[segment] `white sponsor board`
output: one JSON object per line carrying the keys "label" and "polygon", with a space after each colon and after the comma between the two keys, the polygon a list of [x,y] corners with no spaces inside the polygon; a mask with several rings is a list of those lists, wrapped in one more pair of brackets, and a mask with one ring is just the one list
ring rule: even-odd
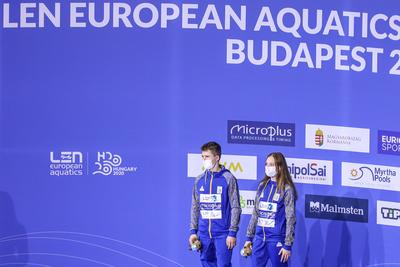
{"label": "white sponsor board", "polygon": [[306,148],[319,149],[333,150],[346,151],[357,152],[370,153],[370,130],[366,128],[344,127],[340,126],[318,125],[312,124],[306,124],[305,143]]}
{"label": "white sponsor board", "polygon": [[318,184],[325,185],[333,185],[333,162],[328,160],[305,159],[299,158],[286,158],[289,171],[295,183]]}
{"label": "white sponsor board", "polygon": [[395,226],[400,226],[400,203],[398,202],[394,202],[382,201],[378,200],[377,203],[377,224]]}
{"label": "white sponsor board", "polygon": [[242,214],[244,214],[251,215],[253,211],[255,203],[256,191],[246,190],[240,190],[240,203],[242,210]]}
{"label": "white sponsor board", "polygon": [[396,191],[400,191],[400,168],[398,167],[387,166],[356,163],[342,162],[342,186],[348,186],[364,188],[378,189]]}

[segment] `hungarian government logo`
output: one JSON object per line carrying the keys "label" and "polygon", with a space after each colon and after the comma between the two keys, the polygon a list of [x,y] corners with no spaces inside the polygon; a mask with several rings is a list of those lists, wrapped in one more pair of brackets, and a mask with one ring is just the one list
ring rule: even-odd
{"label": "hungarian government logo", "polygon": [[318,129],[315,134],[315,144],[318,146],[322,146],[324,143],[324,135],[322,130],[320,129]]}

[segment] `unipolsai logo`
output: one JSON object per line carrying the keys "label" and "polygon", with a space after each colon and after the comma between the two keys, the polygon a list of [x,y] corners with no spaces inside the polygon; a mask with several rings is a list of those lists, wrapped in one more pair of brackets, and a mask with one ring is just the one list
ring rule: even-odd
{"label": "unipolsai logo", "polygon": [[320,202],[316,202],[310,201],[310,212],[315,212],[319,213],[320,211]]}
{"label": "unipolsai logo", "polygon": [[84,173],[83,156],[83,152],[73,151],[62,151],[58,153],[51,150],[50,155],[50,163],[49,167],[51,176],[66,176],[83,175]]}
{"label": "unipolsai logo", "polygon": [[296,183],[300,183],[317,184],[328,185],[332,185],[333,167],[332,168],[333,163],[332,161],[324,160],[309,159],[293,158],[286,158],[289,172]]}
{"label": "unipolsai logo", "polygon": [[318,146],[322,146],[324,143],[324,134],[322,130],[320,129],[318,129],[315,134],[315,144]]}
{"label": "unipolsai logo", "polygon": [[122,158],[120,155],[111,153],[112,152],[98,152],[97,155],[97,160],[95,163],[97,170],[93,172],[94,175],[99,174],[108,176],[109,175],[124,175],[128,173],[136,172],[138,168],[138,167],[129,166],[129,167],[125,166],[121,166],[122,164]]}

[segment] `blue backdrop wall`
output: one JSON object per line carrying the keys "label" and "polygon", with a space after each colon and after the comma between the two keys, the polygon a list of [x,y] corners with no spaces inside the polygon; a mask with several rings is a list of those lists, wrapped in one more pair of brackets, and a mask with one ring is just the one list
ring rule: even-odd
{"label": "blue backdrop wall", "polygon": [[[219,141],[226,156],[223,162],[238,177],[243,210],[237,244],[243,245],[252,205],[251,194],[263,176],[265,156],[273,151],[281,151],[288,157],[298,191],[296,235],[291,266],[391,266],[400,265],[398,245],[400,220],[399,105],[399,67],[400,13],[397,1],[367,2],[358,0],[329,2],[309,1],[231,1],[227,3],[215,1],[110,1],[68,1],[3,1],[1,6],[0,169],[0,265],[52,266],[200,266],[198,254],[187,250],[191,194],[195,174],[201,172],[200,149],[201,145],[210,140]],[[233,266],[250,266],[235,247]]]}

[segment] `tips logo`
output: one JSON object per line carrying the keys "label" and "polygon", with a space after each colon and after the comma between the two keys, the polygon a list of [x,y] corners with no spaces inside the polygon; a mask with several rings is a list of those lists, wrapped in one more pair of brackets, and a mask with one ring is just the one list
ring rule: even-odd
{"label": "tips logo", "polygon": [[315,134],[315,145],[320,146],[322,146],[324,143],[324,135],[322,130],[320,129],[318,129]]}
{"label": "tips logo", "polygon": [[310,212],[320,212],[320,204],[319,202],[315,202],[311,201],[310,204]]}
{"label": "tips logo", "polygon": [[381,210],[382,217],[386,219],[396,220],[400,220],[400,209],[386,207],[382,207]]}

